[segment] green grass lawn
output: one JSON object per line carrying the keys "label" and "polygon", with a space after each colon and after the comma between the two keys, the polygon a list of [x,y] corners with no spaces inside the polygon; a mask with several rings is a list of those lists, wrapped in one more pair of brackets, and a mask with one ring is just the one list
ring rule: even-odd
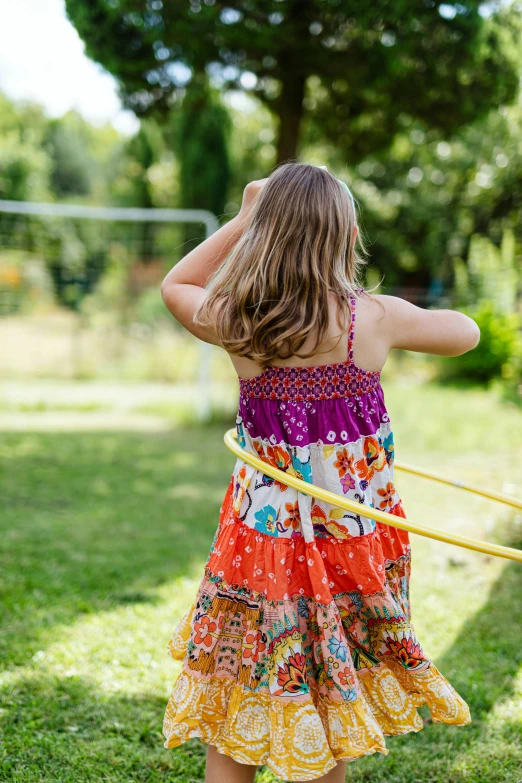
{"label": "green grass lawn", "polygon": [[[219,507],[235,460],[221,442],[226,423],[203,429],[187,427],[163,432],[6,432],[1,437],[2,489],[0,584],[2,606],[0,697],[0,780],[14,783],[108,781],[164,781],[184,783],[204,780],[205,746],[195,739],[176,750],[164,750],[161,725],[168,696],[180,665],[168,657],[166,645],[175,624],[197,588],[217,523]],[[515,783],[522,780],[522,566],[412,535],[413,563],[411,590],[413,622],[425,650],[470,705],[473,722],[468,727],[429,725],[419,733],[388,739],[389,756],[377,754],[348,765],[347,781],[382,783]],[[390,384],[386,395],[396,434],[397,458],[521,496],[522,412],[487,393],[405,384]],[[522,547],[520,518],[508,507],[397,472],[396,481],[410,519]],[[263,767],[257,780],[270,783],[276,779]]]}

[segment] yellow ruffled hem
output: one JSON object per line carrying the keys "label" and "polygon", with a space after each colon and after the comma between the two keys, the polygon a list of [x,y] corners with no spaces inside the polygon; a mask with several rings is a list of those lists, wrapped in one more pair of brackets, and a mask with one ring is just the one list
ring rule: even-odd
{"label": "yellow ruffled hem", "polygon": [[432,721],[461,726],[471,723],[470,708],[433,663],[423,671],[411,672],[393,659],[386,660],[381,667],[356,671],[362,697],[348,702],[328,699],[311,683],[310,695],[300,700],[272,697],[267,691],[251,691],[233,679],[217,676],[199,677],[187,668],[185,661],[196,599],[180,620],[168,644],[168,651],[172,658],[184,662],[168,703],[162,725],[166,748],[174,748],[195,737],[245,765],[265,765],[278,777],[288,781],[305,781],[317,779],[335,767],[338,761],[351,761],[376,752],[389,754],[384,738],[423,730],[424,722],[416,709],[426,704],[430,708]]}
{"label": "yellow ruffled hem", "polygon": [[199,678],[184,668],[177,679],[166,709],[163,723],[164,747],[174,748],[196,737],[242,764],[265,765],[278,777],[290,781],[305,781],[317,779],[335,767],[338,761],[354,761],[360,757],[378,752],[389,754],[384,737],[420,731],[425,726],[416,708],[427,703],[431,708],[433,721],[464,725],[471,722],[468,706],[433,664],[425,671],[412,675],[393,662],[389,662],[382,669],[359,674],[363,697],[350,702],[333,701],[315,692],[301,701],[270,697],[269,693],[250,691],[232,679],[220,677]]}

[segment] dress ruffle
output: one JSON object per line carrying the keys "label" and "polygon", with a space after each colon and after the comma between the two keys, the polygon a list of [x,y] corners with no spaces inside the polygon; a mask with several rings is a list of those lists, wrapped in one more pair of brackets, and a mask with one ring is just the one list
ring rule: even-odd
{"label": "dress ruffle", "polygon": [[[220,511],[220,520],[207,561],[208,569],[219,576],[224,575],[236,584],[248,587],[247,592],[253,592],[271,601],[286,600],[295,595],[313,596],[319,602],[329,604],[336,593],[352,590],[367,594],[382,590],[391,577],[385,568],[410,554],[409,534],[399,528],[377,523],[375,530],[367,534],[340,538],[330,535],[326,537],[315,536],[313,541],[306,541],[304,536],[282,537],[267,535],[251,527],[239,518],[234,507],[234,476],[232,476]],[[390,517],[406,517],[402,506],[399,502]]]}
{"label": "dress ruffle", "polygon": [[[241,662],[253,657],[260,660],[267,651],[257,646],[240,625],[249,616],[256,628],[255,611],[232,594],[227,599],[207,576],[203,582],[194,601],[177,626],[168,644],[169,655],[184,663],[169,699],[163,722],[164,746],[172,749],[195,737],[216,746],[217,750],[244,764],[268,766],[275,775],[288,781],[316,779],[327,773],[341,760],[352,761],[375,752],[388,753],[384,737],[420,731],[425,725],[416,708],[428,704],[433,721],[462,726],[471,722],[469,707],[431,661],[410,659],[407,651],[419,654],[419,648],[398,645],[393,648],[395,655],[383,656],[378,661],[365,659],[363,650],[352,680],[345,669],[347,687],[343,695],[329,683],[324,668],[317,669],[317,679],[308,677],[304,688],[304,666],[299,670],[298,653],[288,659],[295,665],[289,676],[294,693],[275,696],[261,676],[253,690],[250,674]],[[216,651],[222,649],[218,643],[225,635],[230,646],[229,626],[220,621],[223,611],[238,623],[237,667],[216,675]],[[307,627],[312,628],[311,636],[319,638],[319,659],[327,647],[318,630],[317,611],[313,601],[308,603]],[[204,640],[207,633],[213,634],[209,655],[197,660],[193,654],[195,631]],[[341,597],[335,600],[335,607],[323,608],[329,614],[345,615]],[[305,644],[297,645],[294,628],[294,647],[304,651],[302,662],[312,654]],[[214,586],[214,611],[209,600],[209,584]],[[281,605],[278,611],[289,616],[288,606]],[[207,607],[205,614],[200,613],[202,605]],[[408,669],[408,664],[422,669]]]}
{"label": "dress ruffle", "polygon": [[[233,505],[233,485],[229,485],[203,576],[193,602],[176,627],[168,644],[168,653],[183,664],[167,705],[163,723],[164,747],[173,748],[196,736],[242,764],[267,765],[277,777],[290,781],[314,780],[324,775],[342,760],[351,761],[377,752],[388,754],[384,737],[419,731],[425,725],[416,708],[427,704],[433,721],[462,726],[472,722],[468,705],[424,653],[411,622],[409,587],[411,550],[407,533],[390,525],[379,525],[369,534],[344,539],[322,538],[307,542],[303,536],[277,538],[256,531],[239,519]],[[393,513],[405,515],[400,504]]]}

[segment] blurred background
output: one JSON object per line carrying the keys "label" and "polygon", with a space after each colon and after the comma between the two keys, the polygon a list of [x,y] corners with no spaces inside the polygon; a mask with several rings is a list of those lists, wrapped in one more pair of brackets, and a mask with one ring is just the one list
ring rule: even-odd
{"label": "blurred background", "polygon": [[[284,3],[170,2],[70,2],[25,0],[5,7],[0,59],[0,199],[17,203],[0,207],[0,370],[10,381],[69,380],[183,384],[198,381],[200,357],[195,340],[178,329],[159,297],[159,285],[168,268],[206,236],[206,226],[151,212],[121,222],[110,210],[115,207],[199,209],[211,212],[221,224],[237,213],[246,182],[267,175],[278,162],[292,158],[327,166],[353,188],[370,252],[366,285],[381,283],[380,292],[402,296],[423,307],[458,307],[475,317],[482,330],[481,349],[457,360],[417,362],[429,376],[499,384],[510,398],[520,404],[522,376],[520,338],[522,231],[522,136],[520,10],[515,4],[427,4],[423,12],[408,4],[395,15],[333,2]],[[212,354],[212,376],[217,382],[235,379],[227,358]],[[29,215],[26,202],[69,205],[68,215],[35,205]],[[93,214],[73,207],[105,207]]]}
{"label": "blurred background", "polygon": [[[482,332],[478,348],[454,359],[393,351],[382,374],[400,459],[522,497],[522,5],[517,2],[346,2],[342,0],[17,0],[0,2],[0,447],[4,504],[1,594],[5,610],[1,721],[10,750],[1,765],[16,781],[57,780],[203,780],[203,751],[196,741],[175,753],[162,750],[159,722],[176,667],[162,655],[170,633],[197,586],[234,459],[223,450],[222,434],[234,421],[238,380],[224,351],[206,348],[174,322],[161,301],[160,282],[172,265],[239,209],[244,186],[287,159],[325,165],[353,189],[370,255],[365,284],[425,307],[457,308],[475,318]],[[414,561],[423,562],[411,579],[418,634],[441,669],[470,703],[475,723],[466,730],[430,727],[420,735],[393,739],[387,759],[368,758],[349,768],[350,780],[388,781],[396,759],[401,758],[402,781],[513,781],[520,778],[522,722],[520,625],[522,586],[516,565],[413,536]],[[522,545],[521,516],[483,499],[397,475],[409,518],[514,546]],[[274,780],[264,769],[258,780]]]}

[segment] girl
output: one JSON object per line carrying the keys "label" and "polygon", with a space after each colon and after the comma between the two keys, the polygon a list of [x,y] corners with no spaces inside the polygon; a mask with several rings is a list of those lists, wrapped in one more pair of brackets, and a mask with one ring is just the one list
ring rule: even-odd
{"label": "girl", "polygon": [[[388,753],[384,737],[422,730],[424,723],[416,708],[427,703],[434,721],[462,726],[471,723],[468,705],[426,655],[412,625],[409,598],[411,554],[408,532],[319,501],[270,478],[238,458],[222,505],[218,526],[195,600],[177,627],[167,648],[174,659],[184,662],[166,710],[163,727],[165,747],[173,748],[196,736],[207,744],[206,783],[252,783],[257,766],[265,764],[281,779],[292,781],[344,782],[347,762],[375,752]],[[167,275],[161,288],[165,304],[176,319],[198,338],[225,348],[238,374],[240,393],[236,427],[240,445],[275,467],[353,500],[404,518],[405,513],[393,482],[394,452],[393,434],[379,377],[391,347],[455,357],[475,347],[481,337],[476,323],[464,314],[448,310],[427,311],[393,296],[372,295],[359,286],[364,259],[353,199],[348,188],[323,168],[290,162],[277,168],[268,179],[249,183],[238,215],[179,262]]]}

